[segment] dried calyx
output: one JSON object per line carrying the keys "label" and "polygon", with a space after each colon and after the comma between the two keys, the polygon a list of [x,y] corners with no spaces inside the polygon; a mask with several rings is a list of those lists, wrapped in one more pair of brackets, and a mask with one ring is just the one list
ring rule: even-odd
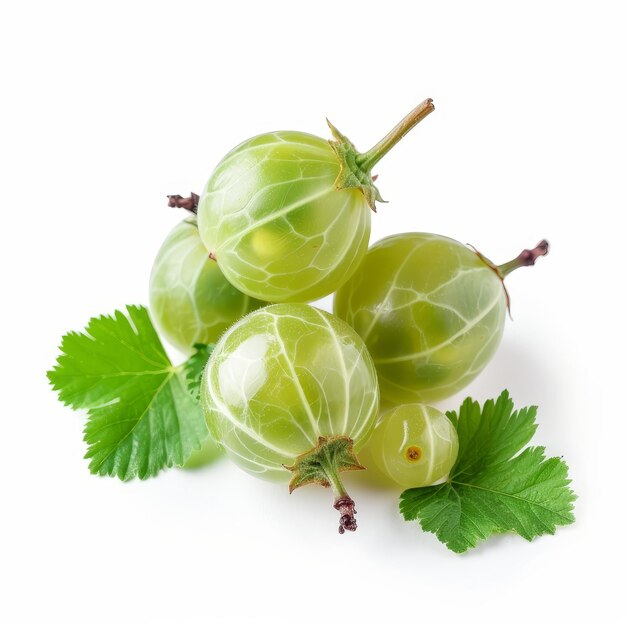
{"label": "dried calyx", "polygon": [[174,208],[182,208],[187,210],[197,215],[197,211],[199,200],[199,195],[192,192],[189,197],[184,197],[180,195],[168,195],[168,206]]}
{"label": "dried calyx", "polygon": [[327,120],[334,139],[329,141],[340,162],[340,172],[335,183],[337,189],[356,188],[362,191],[371,209],[376,212],[376,201],[384,202],[374,182],[375,178],[371,174],[373,167],[415,126],[434,110],[434,105],[432,99],[426,99],[415,108],[380,141],[372,148],[366,152],[360,153],[349,139],[341,133]]}
{"label": "dried calyx", "polygon": [[358,461],[353,450],[353,442],[349,437],[341,436],[319,437],[317,446],[311,450],[297,457],[293,465],[284,468],[292,472],[292,477],[289,487],[290,493],[300,486],[313,483],[332,488],[335,497],[334,506],[340,513],[339,533],[343,534],[346,530],[353,531],[357,530],[355,503],[347,493],[339,475],[342,471],[348,471],[365,469]]}

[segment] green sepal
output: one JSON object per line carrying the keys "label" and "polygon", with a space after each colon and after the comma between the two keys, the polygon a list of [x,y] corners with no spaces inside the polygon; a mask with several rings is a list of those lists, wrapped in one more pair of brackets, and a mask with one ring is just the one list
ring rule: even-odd
{"label": "green sepal", "polygon": [[484,255],[470,244],[467,244],[474,252],[483,263],[484,263],[494,272],[501,282],[504,291],[506,302],[507,310],[510,318],[511,316],[511,308],[510,295],[506,286],[504,282],[504,277],[500,270],[498,266],[493,263],[489,258]]}
{"label": "green sepal", "polygon": [[329,140],[329,143],[337,156],[340,164],[340,171],[335,183],[336,189],[356,188],[362,191],[370,208],[376,213],[376,202],[385,202],[382,198],[378,189],[374,184],[371,172],[362,168],[359,164],[357,158],[360,154],[357,150],[352,142],[327,120],[328,125],[335,140]]}
{"label": "green sepal", "polygon": [[293,474],[289,486],[290,493],[299,487],[313,483],[328,487],[336,485],[336,475],[341,472],[366,469],[359,462],[354,453],[352,439],[345,436],[324,437],[320,436],[316,447],[309,451],[297,457],[292,466],[284,466]]}

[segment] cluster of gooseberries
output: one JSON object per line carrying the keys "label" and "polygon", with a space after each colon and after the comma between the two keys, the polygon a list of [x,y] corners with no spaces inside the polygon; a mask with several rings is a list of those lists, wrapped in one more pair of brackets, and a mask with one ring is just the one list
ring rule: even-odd
{"label": "cluster of gooseberries", "polygon": [[[459,448],[455,427],[441,411],[423,404],[451,396],[472,381],[493,357],[502,336],[509,298],[502,281],[511,270],[533,263],[549,249],[545,241],[506,264],[496,265],[477,251],[443,236],[424,233],[402,233],[385,238],[369,248],[371,214],[380,198],[371,169],[408,131],[435,109],[430,99],[420,104],[371,150],[362,153],[331,124],[332,141],[300,132],[284,131],[263,134],[243,142],[225,156],[212,173],[201,196],[169,196],[169,205],[188,209],[191,214],[170,233],[157,255],[150,281],[150,309],[157,327],[168,341],[184,353],[192,353],[194,344],[216,343],[203,375],[201,397],[211,437],[239,467],[262,478],[289,481],[291,490],[310,482],[333,488],[342,532],[356,529],[354,502],[343,487],[340,472],[362,468],[356,454],[369,444],[369,455],[383,474],[403,487],[429,486],[445,477],[454,465]],[[305,304],[334,292],[334,315]]]}

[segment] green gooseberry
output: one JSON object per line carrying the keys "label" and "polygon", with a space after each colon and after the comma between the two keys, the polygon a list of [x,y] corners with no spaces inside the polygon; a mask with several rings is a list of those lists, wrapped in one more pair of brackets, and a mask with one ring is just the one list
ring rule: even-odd
{"label": "green gooseberry", "polygon": [[190,354],[197,343],[205,344],[214,343],[229,326],[245,314],[266,304],[240,292],[228,282],[215,262],[211,260],[199,236],[196,217],[192,215],[175,226],[165,240],[157,254],[150,277],[149,291],[150,313],[157,329],[165,339],[184,354]]}
{"label": "green gooseberry", "polygon": [[370,234],[370,209],[375,210],[375,202],[381,199],[371,175],[372,168],[405,134],[434,109],[431,99],[426,100],[415,109],[381,141],[366,153],[359,153],[351,142],[329,123],[334,139],[330,141],[303,132],[281,131],[259,135],[242,143],[226,155],[212,173],[201,196],[197,210],[200,235],[206,247],[216,259],[226,278],[239,290],[253,297],[272,302],[304,302],[317,299],[332,293],[356,270],[366,253]]}
{"label": "green gooseberry", "polygon": [[335,294],[334,313],[349,323],[364,340],[376,366],[382,398],[386,404],[425,403],[449,397],[469,384],[483,369],[495,353],[503,333],[508,301],[503,279],[508,273],[521,266],[534,264],[536,258],[547,253],[549,244],[543,240],[534,250],[525,250],[513,261],[498,267],[481,254],[450,238],[426,233],[403,233],[384,238],[371,247],[359,269]]}

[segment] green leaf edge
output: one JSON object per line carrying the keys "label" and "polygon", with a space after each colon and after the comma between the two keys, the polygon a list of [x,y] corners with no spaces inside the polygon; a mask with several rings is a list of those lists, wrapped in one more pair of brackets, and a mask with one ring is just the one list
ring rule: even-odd
{"label": "green leaf edge", "polygon": [[200,402],[200,393],[203,374],[209,358],[216,344],[204,344],[198,343],[193,346],[195,351],[182,365],[188,390],[194,399]]}
{"label": "green leaf edge", "polygon": [[[181,379],[182,385],[189,393],[192,399],[196,399],[197,395],[192,387],[196,382],[195,378],[190,380],[190,370],[189,361],[197,357],[200,352],[207,349],[209,357],[214,345],[195,344],[196,351],[189,359],[178,366],[174,367],[169,359],[151,319],[148,307],[141,305],[125,305],[127,313],[119,309],[115,309],[112,314],[104,314],[90,317],[83,331],[70,331],[62,335],[60,344],[58,348],[59,354],[53,367],[46,371],[46,377],[53,390],[58,393],[58,400],[64,405],[75,411],[85,410],[88,418],[83,431],[83,441],[90,445],[86,438],[91,416],[91,410],[99,405],[93,406],[83,403],[78,403],[67,398],[68,395],[59,384],[58,376],[64,367],[64,362],[71,358],[66,352],[64,348],[69,340],[83,336],[90,337],[88,329],[92,323],[106,320],[117,321],[121,318],[135,327],[133,320],[133,314],[147,314],[156,340],[173,371],[167,377],[168,382],[173,376],[182,374]],[[88,468],[92,475],[116,477],[125,483],[135,478],[145,480],[155,477],[163,470],[175,467],[183,467],[192,456],[201,449],[206,438],[210,436],[207,428],[206,437],[200,441],[190,451],[186,458],[180,463],[166,461],[158,468],[153,471],[122,473],[118,471],[101,471],[102,462],[98,468],[94,468],[94,462],[90,461]],[[89,461],[92,456],[89,449],[82,458]]]}

